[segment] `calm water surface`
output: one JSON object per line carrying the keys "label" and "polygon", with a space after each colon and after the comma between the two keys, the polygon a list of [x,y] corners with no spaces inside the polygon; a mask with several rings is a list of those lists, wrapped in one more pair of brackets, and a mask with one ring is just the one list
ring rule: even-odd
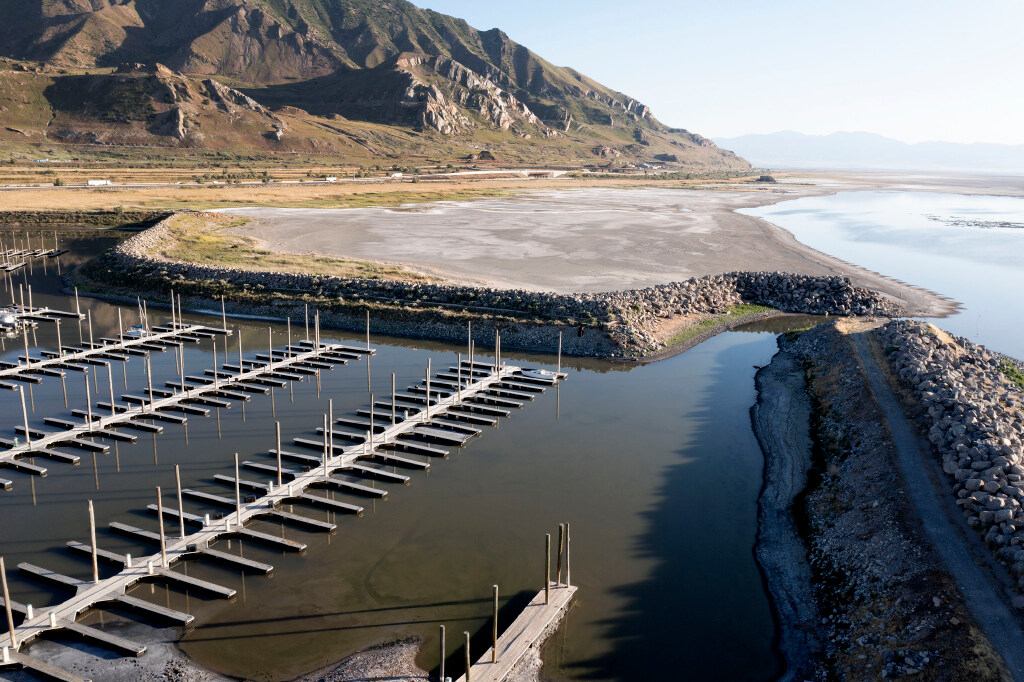
{"label": "calm water surface", "polygon": [[[408,486],[390,485],[387,502],[336,496],[366,506],[364,517],[336,517],[308,508],[298,512],[339,522],[338,532],[328,536],[260,522],[257,527],[309,543],[309,551],[297,557],[246,544],[241,552],[276,566],[272,577],[250,575],[204,563],[189,563],[188,572],[238,589],[235,602],[209,600],[160,586],[142,586],[133,593],[196,614],[198,626],[183,634],[182,648],[196,660],[222,673],[267,680],[289,679],[374,644],[414,634],[424,639],[420,665],[436,667],[438,624],[449,628],[449,670],[458,672],[460,632],[476,633],[474,658],[486,651],[491,584],[501,585],[504,621],[511,622],[526,599],[543,585],[543,536],[564,520],[572,523],[573,581],[581,587],[576,605],[545,653],[549,679],[678,679],[680,669],[693,679],[768,679],[779,667],[771,647],[774,625],[752,551],[763,459],[749,426],[754,366],[766,363],[775,351],[775,332],[724,333],[680,356],[638,369],[592,361],[567,361],[570,378],[446,459],[435,459],[430,473],[414,473]],[[203,417],[190,417],[187,429],[166,424],[162,436],[140,435],[137,445],[113,444],[109,455],[83,454],[79,468],[48,462],[49,476],[37,480],[11,472],[15,490],[0,493],[0,549],[11,567],[24,560],[87,579],[90,563],[65,551],[67,540],[88,541],[87,500],[94,499],[99,526],[118,521],[155,530],[157,521],[144,511],[159,485],[173,492],[175,463],[187,487],[230,495],[230,490],[212,483],[214,473],[232,474],[232,454],[269,463],[277,419],[286,442],[296,435],[313,436],[331,397],[336,415],[349,414],[369,401],[365,360],[325,373],[319,391],[312,380]],[[373,336],[378,355],[370,361],[370,387],[376,396],[388,395],[392,371],[401,387],[421,379],[428,357],[436,369],[453,363],[459,347]],[[49,379],[31,389],[31,424],[42,428],[44,416],[67,416],[60,379]],[[15,281],[33,283],[34,301],[72,309],[52,272],[36,269]],[[38,607],[66,596],[8,570],[14,598]],[[93,317],[96,336],[116,333],[117,307],[82,298]],[[267,323],[229,320],[239,330],[247,354],[266,348]],[[0,392],[0,436],[12,437],[21,412],[16,393]],[[154,548],[101,530],[100,546],[142,557]],[[190,374],[212,366],[211,342],[188,346],[185,361]],[[153,354],[154,386],[176,376],[173,352]],[[68,407],[84,407],[86,377],[68,373]],[[144,362],[134,357],[127,365],[128,392],[140,393],[145,384]],[[51,348],[57,344],[52,324],[41,326],[32,343]],[[87,615],[88,621],[120,629],[126,614]],[[107,246],[96,239],[74,244],[79,259]],[[509,361],[550,367],[553,357],[510,355]],[[64,343],[78,341],[77,324],[62,324]],[[18,355],[21,340],[5,342],[4,360]],[[125,393],[120,365],[112,373],[116,393]],[[100,368],[95,386],[106,396],[108,375]],[[273,325],[276,345],[285,343],[284,325]],[[219,317],[186,316],[189,320],[219,325]],[[126,323],[134,322],[134,305],[122,308]],[[185,501],[190,512],[216,511]],[[237,336],[230,337],[230,351],[237,354]]]}
{"label": "calm water surface", "polygon": [[758,216],[791,232],[802,243],[855,264],[914,285],[924,287],[963,304],[955,315],[935,322],[943,328],[1019,358],[1024,358],[1024,340],[1020,323],[1024,310],[1020,294],[1024,289],[1024,198],[917,192],[843,192],[829,196],[799,198],[760,208],[742,209],[742,213]]}

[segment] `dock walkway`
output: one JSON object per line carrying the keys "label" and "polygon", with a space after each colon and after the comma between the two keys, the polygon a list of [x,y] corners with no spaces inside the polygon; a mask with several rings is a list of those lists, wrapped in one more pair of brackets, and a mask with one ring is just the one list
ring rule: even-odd
{"label": "dock walkway", "polygon": [[[246,528],[246,523],[266,517],[268,513],[276,513],[284,523],[296,523],[306,517],[275,510],[298,501],[307,504],[320,501],[305,493],[308,488],[331,487],[336,472],[355,474],[401,483],[409,481],[409,477],[367,464],[361,460],[390,456],[387,449],[433,420],[457,411],[505,382],[526,376],[521,368],[504,366],[485,372],[467,372],[462,390],[419,408],[402,421],[384,422],[384,430],[367,429],[364,443],[345,446],[332,445],[330,432],[323,437],[323,462],[303,471],[289,470],[287,483],[282,465],[265,484],[219,475],[214,479],[235,489],[235,510],[216,520],[190,514],[186,519],[200,530],[171,537],[157,533],[114,522],[111,529],[160,545],[157,553],[135,559],[124,556],[123,568],[113,576],[93,582],[60,575],[40,567],[23,565],[18,568],[34,577],[57,583],[74,591],[74,596],[62,603],[47,607],[0,637],[0,646],[6,649],[10,663],[0,662],[0,668],[37,665],[19,649],[50,631],[62,629],[88,610],[113,602],[141,610],[158,617],[177,622],[190,622],[193,617],[128,595],[128,590],[141,581],[168,581],[182,583],[187,577],[170,569],[175,564],[204,551],[221,538],[241,536],[256,542],[265,542],[279,549],[303,551],[305,544]],[[222,387],[232,380],[244,382],[261,373],[316,358],[328,358],[331,348],[343,348],[345,352],[373,353],[373,350],[305,342],[302,351],[274,360],[273,368],[264,365],[223,379]],[[107,419],[116,419],[134,409],[143,417],[148,409],[159,410],[182,397],[178,394],[173,398],[151,401],[151,406],[133,407]],[[528,610],[531,619],[521,629],[528,633],[540,627],[550,608]],[[177,528],[174,517],[184,526],[185,512],[165,507],[156,515],[170,518],[172,527]],[[227,589],[203,583],[202,590],[222,597],[233,593]],[[81,682],[79,676],[60,670],[58,679]],[[509,639],[508,659],[514,656],[518,645]],[[257,496],[242,498],[241,488],[257,491]],[[103,551],[103,560],[117,563],[117,556]],[[566,375],[551,375],[548,385],[553,385]],[[565,593],[565,603],[571,595],[570,588],[552,593]],[[189,390],[214,389],[212,383]],[[72,548],[79,553],[86,551],[78,542]],[[333,524],[319,524],[321,530],[330,530]],[[93,427],[77,427],[83,434]],[[429,373],[425,383],[429,390]],[[2,456],[12,457],[10,450]],[[350,505],[346,511],[357,511]]]}
{"label": "dock walkway", "polygon": [[[470,667],[469,682],[502,682],[549,628],[561,618],[563,613],[569,606],[578,588],[574,586],[563,585],[554,582],[550,583],[550,598],[545,605],[545,591],[541,591],[536,595],[509,628],[499,637],[497,645],[497,661],[492,663],[492,654],[490,649]],[[467,676],[463,675],[455,682],[467,682]]]}

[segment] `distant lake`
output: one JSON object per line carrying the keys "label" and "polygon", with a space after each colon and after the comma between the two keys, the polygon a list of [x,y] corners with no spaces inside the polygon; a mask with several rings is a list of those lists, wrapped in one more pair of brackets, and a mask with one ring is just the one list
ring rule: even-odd
{"label": "distant lake", "polygon": [[744,214],[760,217],[792,233],[801,243],[846,261],[956,300],[963,307],[953,316],[935,321],[937,326],[1018,358],[1024,358],[1021,316],[1024,311],[1020,293],[1024,290],[1024,198],[920,192],[865,191],[796,199],[769,206],[739,210]]}

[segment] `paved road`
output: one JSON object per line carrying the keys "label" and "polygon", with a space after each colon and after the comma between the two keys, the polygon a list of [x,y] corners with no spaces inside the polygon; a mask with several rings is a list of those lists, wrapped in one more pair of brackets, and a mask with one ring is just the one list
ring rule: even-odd
{"label": "paved road", "polygon": [[1000,591],[978,566],[947,512],[946,491],[937,491],[928,476],[927,467],[934,466],[933,455],[925,452],[917,432],[908,421],[884,374],[872,356],[866,332],[852,334],[854,345],[873,393],[890,429],[897,453],[897,463],[905,484],[906,492],[920,519],[927,535],[949,572],[955,579],[976,620],[998,653],[1003,657],[1015,680],[1024,682],[1024,632]]}

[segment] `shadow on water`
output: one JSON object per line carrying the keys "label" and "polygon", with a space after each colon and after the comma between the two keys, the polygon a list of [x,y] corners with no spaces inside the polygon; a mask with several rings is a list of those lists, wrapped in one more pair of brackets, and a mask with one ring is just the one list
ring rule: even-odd
{"label": "shadow on water", "polygon": [[[750,430],[735,428],[738,417],[745,416],[753,396],[750,346],[759,339],[720,350],[710,380],[699,390],[697,403],[701,408],[678,415],[696,425],[692,436],[674,452],[676,463],[666,466],[649,510],[641,513],[645,527],[632,548],[633,559],[654,561],[647,580],[612,587],[611,591],[625,599],[626,606],[603,621],[615,649],[600,657],[565,665],[560,672],[573,679],[706,679],[761,680],[773,678],[782,665],[770,646],[775,628],[752,554],[760,467],[748,460],[762,456]],[[545,661],[556,660],[560,637],[552,637],[545,649]],[[707,481],[707,485],[695,490],[694,477]],[[572,629],[572,614],[562,628]]]}

